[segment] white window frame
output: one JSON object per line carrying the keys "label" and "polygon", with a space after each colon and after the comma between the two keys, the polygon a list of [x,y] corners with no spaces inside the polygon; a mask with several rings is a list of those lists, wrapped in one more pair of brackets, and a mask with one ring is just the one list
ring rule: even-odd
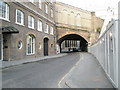
{"label": "white window frame", "polygon": [[[16,10],[16,24],[23,25],[24,25],[24,14],[21,10],[17,9]],[[21,14],[21,23],[19,23],[17,18],[17,16],[18,18],[17,13],[19,10]]]}
{"label": "white window frame", "polygon": [[38,31],[41,31],[42,33],[42,29],[43,27],[42,26],[43,24],[41,20],[38,20]]}
{"label": "white window frame", "polygon": [[53,3],[53,0],[50,0],[51,3]]}
{"label": "white window frame", "polygon": [[29,2],[34,3],[34,0],[29,0]]}
{"label": "white window frame", "polygon": [[45,4],[45,13],[48,14],[48,6],[49,5]]}
{"label": "white window frame", "polygon": [[17,44],[18,49],[20,50],[24,47],[23,46],[22,40],[19,40]]}
{"label": "white window frame", "polygon": [[[35,37],[32,35],[28,35],[27,38],[27,46],[26,44],[27,48],[26,46],[27,50],[26,53],[27,55],[31,55],[35,54]],[[30,52],[30,54],[28,49],[29,45],[28,47],[29,43],[29,39],[31,39],[30,45],[31,45]]]}
{"label": "white window frame", "polygon": [[5,12],[5,17],[1,17],[0,15],[0,19],[6,20],[9,21],[9,5],[2,1],[0,1],[3,5],[3,2],[6,6],[5,5],[6,9],[5,7],[6,11]]}
{"label": "white window frame", "polygon": [[[35,25],[34,26],[35,22],[34,24],[35,20],[33,16],[28,16],[28,28],[34,29],[34,27]],[[30,25],[32,22],[32,26]],[[30,20],[31,20],[31,21],[30,22]]]}
{"label": "white window frame", "polygon": [[54,35],[54,29],[52,25],[50,28],[50,34],[53,35]]}
{"label": "white window frame", "polygon": [[48,34],[49,32],[49,25],[47,24],[45,24],[45,31],[44,32]]}
{"label": "white window frame", "polygon": [[51,9],[51,16],[53,19],[54,16],[53,9]]}
{"label": "white window frame", "polygon": [[39,8],[42,9],[42,4],[41,0],[39,0]]}

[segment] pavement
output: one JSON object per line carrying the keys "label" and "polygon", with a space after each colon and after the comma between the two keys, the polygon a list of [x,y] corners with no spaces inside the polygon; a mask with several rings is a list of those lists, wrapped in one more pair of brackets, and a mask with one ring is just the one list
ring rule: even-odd
{"label": "pavement", "polygon": [[97,60],[92,54],[86,53],[81,53],[81,57],[80,59],[70,71],[61,79],[58,85],[61,88],[109,88],[108,90],[110,89],[111,90],[110,88],[112,88],[112,90],[114,90],[114,88],[112,84],[107,77],[103,69],[100,64]]}
{"label": "pavement", "polygon": [[21,64],[25,64],[34,62],[43,60],[48,59],[56,58],[65,56],[66,55],[68,54],[64,53],[63,54],[59,54],[51,56],[45,56],[37,58],[24,59],[20,60],[10,61],[2,61],[2,67],[0,67],[0,69],[6,68],[19,65]]}

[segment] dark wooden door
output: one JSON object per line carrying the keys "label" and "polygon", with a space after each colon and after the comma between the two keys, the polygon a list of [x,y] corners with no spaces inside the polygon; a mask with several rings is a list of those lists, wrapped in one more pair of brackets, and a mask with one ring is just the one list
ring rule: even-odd
{"label": "dark wooden door", "polygon": [[48,56],[48,43],[49,39],[47,38],[45,38],[44,41],[44,56]]}

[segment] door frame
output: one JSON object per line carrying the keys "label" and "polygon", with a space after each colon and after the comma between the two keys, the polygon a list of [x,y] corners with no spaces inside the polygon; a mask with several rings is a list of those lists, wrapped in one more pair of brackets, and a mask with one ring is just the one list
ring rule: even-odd
{"label": "door frame", "polygon": [[[49,54],[49,40],[46,36],[43,40],[43,44],[44,46],[43,50],[44,56],[48,56]],[[47,54],[46,52],[46,48],[45,50],[46,46],[45,48],[46,45],[45,44],[47,44]],[[46,43],[46,42],[47,42],[48,43]]]}
{"label": "door frame", "polygon": [[0,53],[1,51],[1,59],[3,62],[3,35],[4,34],[0,33],[1,43],[0,47],[1,49]]}

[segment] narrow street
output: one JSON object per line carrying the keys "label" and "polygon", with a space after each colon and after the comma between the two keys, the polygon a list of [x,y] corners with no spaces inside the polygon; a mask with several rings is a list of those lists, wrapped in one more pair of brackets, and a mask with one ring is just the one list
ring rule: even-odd
{"label": "narrow street", "polygon": [[60,58],[44,60],[45,61],[40,61],[32,63],[26,64],[21,65],[12,67],[10,68],[4,69],[2,73],[3,88],[59,88],[58,85],[59,82],[64,75],[68,73],[71,68],[80,60],[80,53],[71,53],[66,56]]}

